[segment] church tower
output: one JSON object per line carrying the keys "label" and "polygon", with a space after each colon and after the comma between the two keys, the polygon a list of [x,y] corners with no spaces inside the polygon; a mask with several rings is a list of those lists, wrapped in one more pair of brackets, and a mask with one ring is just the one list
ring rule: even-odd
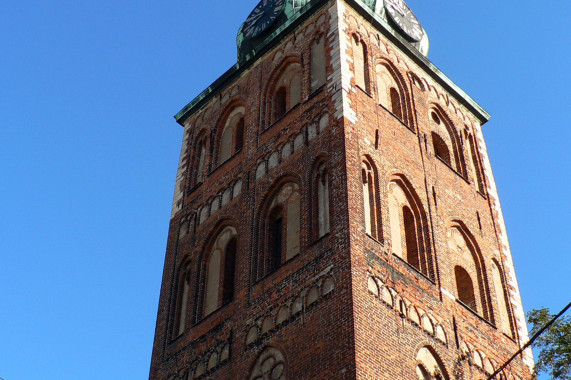
{"label": "church tower", "polygon": [[[166,253],[150,374],[152,380],[231,379],[257,380],[350,379],[486,379],[529,339],[503,217],[482,131],[490,116],[428,60],[428,34],[403,0],[262,0],[245,20],[238,33],[238,62],[175,116],[184,131]],[[496,379],[531,379],[532,357],[527,350]]]}

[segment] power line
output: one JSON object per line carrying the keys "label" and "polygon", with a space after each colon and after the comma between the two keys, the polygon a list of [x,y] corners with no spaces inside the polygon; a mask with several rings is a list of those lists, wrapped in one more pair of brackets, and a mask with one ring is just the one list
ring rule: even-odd
{"label": "power line", "polygon": [[521,348],[507,361],[486,380],[491,380],[498,374],[516,357],[533,343],[544,331],[548,328],[562,315],[571,307],[571,301],[567,306],[548,323],[541,329]]}

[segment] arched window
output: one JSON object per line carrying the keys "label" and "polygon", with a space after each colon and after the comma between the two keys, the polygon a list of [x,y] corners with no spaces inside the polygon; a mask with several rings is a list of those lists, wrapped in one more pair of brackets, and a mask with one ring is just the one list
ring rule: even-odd
{"label": "arched window", "polygon": [[329,176],[327,168],[324,162],[321,162],[317,167],[314,174],[314,182],[313,191],[316,193],[312,195],[314,207],[317,209],[314,213],[317,223],[316,228],[318,233],[316,238],[320,238],[330,232],[329,196]]}
{"label": "arched window", "polygon": [[232,227],[225,227],[217,236],[210,248],[205,261],[203,271],[203,298],[202,317],[206,317],[223,305],[232,300],[234,292],[234,276],[236,255],[237,241],[236,230]]}
{"label": "arched window", "polygon": [[474,237],[468,230],[464,224],[458,221],[455,221],[450,231],[448,246],[453,250],[451,257],[454,268],[455,283],[458,299],[464,304],[490,322],[494,323],[490,296],[490,292],[483,258]]}
{"label": "arched window", "polygon": [[447,164],[447,165],[452,166],[450,154],[450,151],[446,143],[442,137],[435,132],[431,132],[432,139],[435,156],[439,158]]}
{"label": "arched window", "polygon": [[175,313],[174,328],[174,337],[178,336],[184,333],[187,323],[189,305],[190,285],[191,272],[189,263],[179,272],[179,278]]}
{"label": "arched window", "polygon": [[357,36],[353,34],[352,41],[353,55],[353,59],[355,79],[355,84],[368,94],[369,92],[368,64],[367,49],[366,44]]}
{"label": "arched window", "polygon": [[257,258],[255,278],[259,280],[277,269],[283,264],[296,256],[300,253],[300,240],[301,224],[300,219],[301,215],[299,186],[293,182],[287,182],[281,186],[277,192],[273,195],[265,213],[261,217],[260,236],[262,239],[263,248]]}
{"label": "arched window", "polygon": [[301,66],[298,62],[293,62],[281,69],[280,68],[281,74],[275,82],[270,88],[270,92],[271,106],[269,111],[271,116],[271,121],[272,123],[278,120],[288,112],[292,108],[301,102],[301,83],[302,73]]}
{"label": "arched window", "polygon": [[378,103],[389,111],[406,125],[408,126],[410,117],[407,104],[406,85],[403,80],[399,77],[397,69],[392,66],[389,62],[378,63],[376,67],[376,75],[378,94]]}
{"label": "arched window", "polygon": [[218,157],[218,164],[222,164],[229,159],[240,150],[242,149],[244,136],[244,117],[245,107],[237,107],[228,114],[225,120],[219,140]]}
{"label": "arched window", "polygon": [[195,183],[197,184],[202,182],[203,178],[206,161],[207,149],[207,139],[205,133],[199,137],[195,146],[194,159],[194,166],[193,164]]}
{"label": "arched window", "polygon": [[500,267],[497,261],[493,260],[491,265],[492,271],[492,278],[496,297],[496,301],[499,318],[499,327],[507,336],[513,337],[514,335],[512,321],[510,317],[511,315],[508,300],[504,277]]}
{"label": "arched window", "polygon": [[435,106],[430,112],[430,117],[431,135],[433,144],[434,154],[458,173],[466,178],[466,169],[462,145],[461,137],[447,116],[439,107]]}
{"label": "arched window", "polygon": [[467,306],[476,312],[478,311],[478,309],[474,292],[474,288],[472,280],[470,276],[466,270],[460,266],[456,266],[454,269],[458,299]]}
{"label": "arched window", "polygon": [[260,354],[257,359],[255,364],[252,369],[249,380],[286,380],[286,375],[285,360],[283,354],[275,348],[271,347],[266,347]]}
{"label": "arched window", "polygon": [[448,373],[446,371],[441,359],[436,353],[432,347],[428,346],[423,347],[418,351],[416,359],[417,365],[416,370],[417,380],[430,380],[434,379],[447,380],[449,379]]}
{"label": "arched window", "polygon": [[380,227],[378,222],[379,206],[377,190],[378,188],[378,177],[375,168],[369,159],[362,160],[362,175],[363,201],[365,232],[374,238],[380,240]]}
{"label": "arched window", "polygon": [[325,38],[321,35],[316,37],[311,46],[311,93],[318,89],[326,83],[326,67],[325,44]]}
{"label": "arched window", "polygon": [[426,214],[416,193],[408,181],[402,176],[395,176],[389,185],[389,215],[391,238],[391,244],[392,252],[420,272],[430,279],[434,279],[434,265],[429,242],[428,231],[428,222]]}

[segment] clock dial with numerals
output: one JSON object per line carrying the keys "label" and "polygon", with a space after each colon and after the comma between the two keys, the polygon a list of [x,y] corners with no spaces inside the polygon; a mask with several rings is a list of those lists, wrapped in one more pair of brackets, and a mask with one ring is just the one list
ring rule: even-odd
{"label": "clock dial with numerals", "polygon": [[262,0],[251,13],[246,20],[243,26],[243,37],[250,38],[256,37],[273,24],[280,15],[284,9],[285,0]]}
{"label": "clock dial with numerals", "polygon": [[419,22],[414,14],[403,0],[385,0],[385,8],[391,19],[411,41],[417,42],[421,40],[424,35],[424,32]]}

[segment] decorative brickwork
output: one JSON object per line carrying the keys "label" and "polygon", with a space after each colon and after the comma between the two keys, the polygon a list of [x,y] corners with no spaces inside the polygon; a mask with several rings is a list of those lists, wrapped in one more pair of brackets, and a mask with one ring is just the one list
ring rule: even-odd
{"label": "decorative brickwork", "polygon": [[[383,18],[383,12],[356,0],[320,0],[300,3],[286,11],[288,19],[245,45],[259,47],[176,116],[184,131],[171,218],[150,374],[151,380],[228,379],[263,380],[306,379],[484,379],[527,340],[527,332],[504,223],[481,127],[490,116],[430,63]],[[506,368],[503,379],[531,379],[532,358],[529,351]]]}

